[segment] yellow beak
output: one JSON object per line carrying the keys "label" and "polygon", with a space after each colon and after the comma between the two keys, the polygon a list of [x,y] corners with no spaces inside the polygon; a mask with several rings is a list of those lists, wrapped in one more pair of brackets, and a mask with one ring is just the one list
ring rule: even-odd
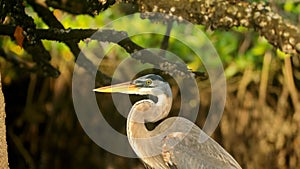
{"label": "yellow beak", "polygon": [[99,88],[94,89],[92,90],[96,92],[109,93],[120,93],[133,94],[137,92],[138,90],[137,86],[133,84],[130,83],[132,82],[124,82],[126,83],[114,84],[116,85],[107,86]]}

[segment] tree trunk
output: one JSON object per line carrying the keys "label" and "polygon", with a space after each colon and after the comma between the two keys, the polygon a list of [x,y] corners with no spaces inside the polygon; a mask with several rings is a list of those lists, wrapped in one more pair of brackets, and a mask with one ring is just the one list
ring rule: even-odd
{"label": "tree trunk", "polygon": [[7,169],[9,168],[8,163],[8,156],[7,149],[6,134],[5,118],[6,116],[5,112],[5,108],[4,97],[2,91],[1,76],[0,74],[0,168],[3,169]]}

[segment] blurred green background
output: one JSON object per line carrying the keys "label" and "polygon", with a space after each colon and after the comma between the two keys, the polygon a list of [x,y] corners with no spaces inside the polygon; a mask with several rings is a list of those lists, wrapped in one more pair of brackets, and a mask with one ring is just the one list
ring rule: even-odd
{"label": "blurred green background", "polygon": [[[240,163],[243,168],[254,169],[266,168],[291,169],[300,168],[300,139],[299,118],[300,62],[299,57],[290,57],[273,48],[263,37],[259,37],[257,32],[240,27],[227,31],[218,30],[214,31],[206,30],[201,26],[196,27],[203,30],[218,52],[223,64],[227,81],[227,94],[226,107],[220,124],[212,137],[218,141]],[[129,168],[144,168],[139,160],[120,157],[110,153],[97,146],[85,133],[79,123],[73,108],[71,88],[74,63],[74,57],[66,45],[53,41],[44,40],[43,43],[52,56],[51,63],[61,71],[59,78],[42,77],[26,70],[26,68],[8,61],[0,56],[0,61],[3,87],[6,103],[9,163],[11,168],[42,168],[101,168],[106,169]],[[118,4],[101,13],[95,18],[84,15],[75,16],[53,8],[54,14],[66,28],[99,28],[125,15],[130,11],[128,5]],[[173,52],[181,58],[193,71],[206,71],[201,62],[190,49],[174,39],[170,39],[169,51]],[[110,44],[112,48],[106,55],[100,68],[105,74],[112,76],[116,68],[121,61],[130,56],[125,50],[115,45]],[[97,95],[99,103],[105,106],[102,112],[109,112],[105,117],[120,132],[125,133],[125,119],[114,109],[110,95]],[[291,1],[279,4],[273,4],[273,8],[288,21],[293,23],[299,27],[300,14],[300,3]],[[0,44],[5,52],[22,60],[27,64],[32,64],[31,57],[20,47],[8,37],[0,37]],[[197,124],[201,126],[209,109],[210,103],[210,86],[208,80],[199,81],[201,104]],[[135,36],[131,39],[142,47],[158,48],[164,36],[147,34],[143,36]],[[132,18],[115,25],[115,29],[122,30],[122,26],[129,25],[136,30],[159,29],[166,30],[165,26],[158,23],[152,28],[146,27],[143,20],[138,18]],[[32,16],[39,28],[48,28],[28,5],[25,11]],[[180,109],[178,89],[174,88],[174,113]],[[80,48],[97,46],[96,42],[80,41]],[[196,47],[199,42],[195,39],[190,39]],[[177,30],[170,33],[175,34]]]}

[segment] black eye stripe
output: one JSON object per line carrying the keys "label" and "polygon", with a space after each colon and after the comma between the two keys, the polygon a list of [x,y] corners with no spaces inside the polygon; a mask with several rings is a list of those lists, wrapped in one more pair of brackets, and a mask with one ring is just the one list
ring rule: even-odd
{"label": "black eye stripe", "polygon": [[135,84],[138,87],[152,88],[156,86],[155,81],[156,83],[159,82],[166,82],[161,76],[153,74],[148,74],[150,75],[147,75],[140,77],[136,79],[131,83]]}
{"label": "black eye stripe", "polygon": [[150,74],[143,77],[150,79],[154,81],[154,80],[165,81],[161,76],[152,74]]}
{"label": "black eye stripe", "polygon": [[152,80],[150,79],[146,79],[148,80],[136,80],[132,83],[136,85],[136,87],[153,88],[152,87],[154,86],[151,86],[152,82]]}
{"label": "black eye stripe", "polygon": [[140,80],[135,80],[134,83],[137,84],[142,84],[144,82]]}
{"label": "black eye stripe", "polygon": [[136,84],[136,87],[143,87],[145,85],[141,84]]}

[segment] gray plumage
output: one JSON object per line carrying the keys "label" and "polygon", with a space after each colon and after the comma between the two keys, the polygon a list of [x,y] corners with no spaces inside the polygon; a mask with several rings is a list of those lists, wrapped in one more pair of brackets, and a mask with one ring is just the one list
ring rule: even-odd
{"label": "gray plumage", "polygon": [[136,102],[133,106],[128,116],[127,123],[127,133],[129,142],[134,151],[142,160],[145,164],[147,168],[158,169],[235,169],[242,169],[232,156],[228,153],[216,142],[203,132],[200,128],[190,121],[182,117],[174,117],[168,118],[160,123],[157,127],[150,131],[145,127],[145,122],[155,122],[167,117],[172,105],[172,93],[169,84],[158,75],[150,74],[149,75],[143,76],[133,81],[118,85],[96,89],[97,92],[117,92],[129,94],[150,95],[157,97],[157,102],[147,99]]}

